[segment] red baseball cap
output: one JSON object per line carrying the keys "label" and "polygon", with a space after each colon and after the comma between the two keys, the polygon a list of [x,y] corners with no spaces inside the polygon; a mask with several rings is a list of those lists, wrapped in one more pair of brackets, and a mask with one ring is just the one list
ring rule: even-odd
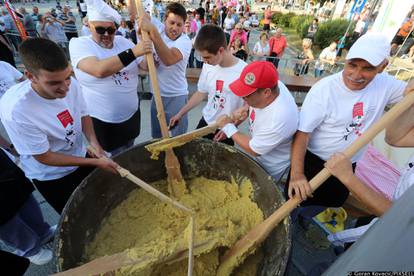
{"label": "red baseball cap", "polygon": [[277,84],[278,80],[278,73],[276,67],[271,62],[263,61],[255,61],[246,66],[243,70],[238,80],[232,82],[229,86],[230,90],[236,95],[240,97],[244,97],[249,95],[256,91],[257,89],[272,88]]}

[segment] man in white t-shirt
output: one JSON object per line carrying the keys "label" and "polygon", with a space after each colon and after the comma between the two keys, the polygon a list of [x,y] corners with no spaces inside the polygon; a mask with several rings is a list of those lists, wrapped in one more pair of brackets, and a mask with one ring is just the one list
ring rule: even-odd
{"label": "man in white t-shirt", "polygon": [[235,26],[236,23],[233,17],[233,13],[234,13],[232,8],[229,8],[227,14],[226,18],[224,19],[223,28],[224,28],[224,32],[230,35]]}
{"label": "man in white t-shirt", "polygon": [[[346,157],[343,153],[339,152],[331,156],[327,161],[325,165],[327,169],[345,185],[352,193],[358,199],[376,216],[381,216],[392,206],[392,201],[381,194],[375,191],[358,178],[354,173],[352,169],[352,161]],[[385,140],[389,145],[397,147],[414,147],[414,105],[395,120],[386,130]],[[397,200],[410,187],[414,184],[414,156],[412,156],[407,163],[401,172],[401,176],[393,195],[393,201]],[[405,89],[405,93],[413,93],[414,82],[410,82]]]}
{"label": "man in white t-shirt", "polygon": [[256,61],[246,66],[243,70],[238,80],[230,84],[230,90],[237,96],[243,98],[250,107],[248,112],[243,108],[233,116],[243,121],[249,116],[250,130],[250,137],[238,131],[237,127],[233,124],[231,119],[226,115],[221,116],[217,121],[222,131],[246,152],[254,157],[277,182],[288,169],[290,162],[290,153],[293,136],[297,129],[298,123],[298,109],[292,96],[284,84],[278,80],[278,73],[275,67],[272,63],[265,61]]}
{"label": "man in white t-shirt", "polygon": [[[186,77],[186,70],[192,47],[191,41],[183,31],[187,15],[185,8],[180,3],[172,2],[166,8],[164,26],[159,29],[156,25],[152,23],[149,16],[141,16],[139,25],[142,30],[148,32],[151,39],[154,45],[158,63],[157,72],[157,77],[165,113],[167,122],[169,121],[172,116],[178,113],[187,102],[188,92],[188,85]],[[155,100],[153,99],[151,106],[151,116],[152,138],[161,138],[161,131],[157,115]],[[171,134],[174,136],[187,132],[188,122],[187,116],[184,116],[176,126],[171,130]]]}
{"label": "man in white t-shirt", "polygon": [[91,146],[97,150],[98,154],[102,156],[104,152],[96,138],[81,90],[76,80],[71,77],[72,70],[64,53],[58,45],[49,40],[41,38],[27,39],[19,46],[19,53],[26,70],[27,80],[12,87],[5,93],[0,101],[0,118],[16,150],[20,156],[22,168],[27,178],[32,179],[34,184],[47,201],[57,212],[61,213],[67,201],[80,182],[96,167],[116,173],[117,165],[109,159],[93,158],[86,157],[86,148],[83,142],[83,133]]}
{"label": "man in white t-shirt", "polygon": [[24,80],[24,77],[22,73],[8,63],[3,61],[0,61],[0,99],[4,93],[12,86],[15,84]]}
{"label": "man in white t-shirt", "polygon": [[134,139],[140,134],[140,116],[139,101],[137,92],[138,82],[139,64],[142,60],[142,55],[153,50],[150,42],[141,42],[135,45],[129,40],[121,36],[115,36],[116,29],[115,24],[120,22],[121,18],[118,13],[101,0],[94,0],[88,7],[88,14],[91,36],[85,36],[71,39],[69,49],[71,60],[75,75],[82,88],[89,112],[100,143],[104,149],[114,155],[133,145]]}
{"label": "man in white t-shirt", "polygon": [[[381,34],[373,33],[368,33],[357,40],[348,53],[343,71],[325,78],[314,85],[305,99],[300,114],[300,123],[292,147],[292,154],[290,178],[286,193],[290,197],[301,196],[303,206],[312,205],[327,207],[341,207],[349,195],[349,189],[335,177],[331,177],[315,191],[312,193],[308,180],[317,174],[324,166],[325,161],[329,159],[334,153],[343,151],[376,121],[382,116],[385,106],[401,100],[406,83],[398,80],[383,71],[387,64],[390,50],[390,44],[386,37]],[[364,148],[352,158],[353,166],[363,154]]]}
{"label": "man in white t-shirt", "polygon": [[[198,33],[195,43],[195,47],[202,57],[205,62],[202,69],[198,83],[198,90],[192,96],[186,105],[175,115],[170,120],[170,128],[180,121],[183,116],[200,103],[207,98],[207,103],[202,111],[202,117],[198,124],[197,128],[203,127],[215,122],[218,117],[225,114],[230,116],[233,112],[243,106],[243,99],[233,94],[229,88],[229,84],[238,79],[243,69],[247,64],[240,59],[233,56],[227,48],[226,38],[222,29],[215,25],[204,25]],[[233,145],[234,141],[228,138],[222,141],[227,144]],[[214,134],[210,134],[204,137],[212,140],[219,131]]]}

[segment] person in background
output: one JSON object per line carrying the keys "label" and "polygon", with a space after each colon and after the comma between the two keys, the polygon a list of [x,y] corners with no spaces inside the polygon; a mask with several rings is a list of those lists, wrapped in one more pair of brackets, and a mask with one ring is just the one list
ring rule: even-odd
{"label": "person in background", "polygon": [[[2,30],[0,30],[0,60],[8,63],[14,67],[16,67],[15,61],[13,52],[14,54],[13,46],[9,40],[5,33],[5,28]],[[0,26],[1,28],[1,23]]]}
{"label": "person in background", "polygon": [[123,19],[122,19],[116,33],[116,35],[120,35],[128,39],[130,36],[129,30],[126,24],[126,21]]}
{"label": "person in background", "polygon": [[69,58],[69,54],[68,45],[69,45],[67,37],[65,34],[64,29],[63,27],[65,23],[47,13],[45,13],[43,20],[43,24],[41,28],[41,33],[43,33],[46,37],[54,42],[60,46],[64,51],[68,58]]}
{"label": "person in background", "polygon": [[319,21],[318,18],[314,18],[308,29],[308,31],[306,37],[307,38],[311,39],[313,41],[319,25]]}
{"label": "person in background", "polygon": [[239,38],[236,38],[230,46],[230,52],[235,56],[245,61],[247,60],[248,55],[247,51],[245,47]]}
{"label": "person in background", "polygon": [[295,75],[299,76],[300,75],[306,75],[308,72],[310,62],[314,60],[314,56],[311,47],[312,49],[312,40],[308,38],[304,38],[302,42],[302,46],[303,48],[302,52],[298,55],[299,63],[298,61],[295,65],[294,71]]}
{"label": "person in background", "polygon": [[273,13],[272,13],[271,9],[271,5],[268,5],[264,13],[263,26],[263,31],[268,32],[270,31],[270,25]]}
{"label": "person in background", "polygon": [[322,76],[327,66],[332,66],[335,64],[337,53],[337,49],[336,51],[337,44],[336,42],[332,42],[328,47],[324,48],[315,64],[315,77],[318,77],[317,78]]}
{"label": "person in background", "polygon": [[242,45],[247,49],[247,45],[248,41],[247,37],[247,33],[248,32],[244,31],[242,23],[237,23],[235,26],[234,30],[232,30],[230,37],[229,43],[230,47],[233,45],[236,39],[239,39]]}
{"label": "person in background", "polygon": [[413,26],[414,18],[414,13],[400,28],[395,36],[392,40],[391,45],[391,55],[397,54],[396,53],[399,45],[403,44],[403,43],[406,38],[410,33]]}
{"label": "person in background", "polygon": [[283,55],[285,50],[287,47],[287,41],[285,37],[282,34],[283,31],[282,28],[278,28],[273,36],[269,39],[270,57],[268,60],[274,64],[277,69],[278,65],[278,64]]}
{"label": "person in background", "polygon": [[33,21],[36,26],[37,26],[37,24],[39,20],[39,14],[40,16],[39,10],[37,6],[34,6],[32,10],[32,12],[31,16]]}
{"label": "person in background", "polygon": [[253,53],[256,57],[254,58],[257,60],[266,60],[265,56],[269,56],[270,50],[268,39],[268,35],[266,32],[262,32],[260,35],[259,41],[257,42],[256,43],[253,49]]}
{"label": "person in background", "polygon": [[88,18],[86,15],[82,20],[81,36],[87,36],[91,35],[91,31],[90,31]]}
{"label": "person in background", "polygon": [[24,7],[20,7],[18,11],[19,11],[19,13],[23,15],[23,25],[25,29],[28,36],[32,37],[36,37],[36,26],[31,15],[28,13]]}
{"label": "person in background", "polygon": [[70,7],[67,5],[63,7],[63,12],[58,17],[59,20],[64,23],[63,28],[68,41],[69,41],[74,37],[78,37],[77,29],[76,24],[76,19],[73,14],[70,10]]}

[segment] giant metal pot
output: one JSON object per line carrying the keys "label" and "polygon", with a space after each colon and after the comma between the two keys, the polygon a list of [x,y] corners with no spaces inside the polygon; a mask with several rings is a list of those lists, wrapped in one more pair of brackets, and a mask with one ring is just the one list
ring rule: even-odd
{"label": "giant metal pot", "polygon": [[[95,170],[80,184],[69,200],[64,209],[58,225],[58,230],[55,239],[54,250],[57,257],[57,270],[62,271],[75,267],[87,262],[84,258],[85,245],[92,241],[103,219],[108,216],[113,209],[125,199],[132,190],[139,188],[128,180],[101,170]],[[253,199],[267,217],[285,201],[275,182],[260,165],[245,154],[233,147],[203,139],[199,139],[174,149],[180,163],[183,176],[188,179],[193,177],[202,176],[212,179],[225,180],[230,181],[232,176],[237,180],[246,177],[250,179],[254,188],[254,194]],[[269,236],[266,240],[263,247],[264,257],[258,275],[284,275],[291,245],[290,228],[290,223],[280,223]],[[149,153],[144,147],[148,142],[136,146],[114,158],[116,162],[136,176],[149,183],[166,178],[166,173],[164,167],[164,155],[161,153],[159,160],[152,160]]]}

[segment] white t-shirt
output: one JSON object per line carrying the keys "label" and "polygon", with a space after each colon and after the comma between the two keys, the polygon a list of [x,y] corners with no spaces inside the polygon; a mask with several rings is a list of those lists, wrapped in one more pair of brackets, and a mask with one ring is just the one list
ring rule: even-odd
{"label": "white t-shirt", "polygon": [[[264,47],[262,45],[260,41],[257,41],[253,49],[253,53],[259,55],[264,55],[268,56],[270,51],[270,48],[269,43],[266,43]],[[265,57],[258,57],[255,59],[260,60],[265,60]]]}
{"label": "white t-shirt", "polygon": [[74,78],[71,78],[71,84],[66,97],[62,99],[46,99],[38,95],[31,87],[31,82],[27,80],[14,86],[6,92],[0,101],[0,117],[5,128],[12,142],[20,156],[22,168],[28,178],[44,181],[62,178],[77,169],[77,167],[61,167],[44,165],[36,160],[33,155],[43,154],[50,150],[50,151],[73,156],[84,157],[86,153],[86,148],[83,141],[81,118],[87,115],[86,106],[79,84]]}
{"label": "white t-shirt", "polygon": [[171,40],[165,33],[164,31],[160,31],[161,37],[168,48],[174,48],[178,49],[181,53],[183,57],[179,62],[170,66],[166,66],[160,59],[159,61],[159,65],[157,68],[157,74],[159,87],[161,96],[166,97],[173,97],[177,96],[188,95],[188,85],[186,77],[186,70],[188,62],[192,47],[191,41],[185,33],[182,33],[180,37],[175,40]]}
{"label": "white t-shirt", "polygon": [[127,39],[121,36],[115,36],[113,48],[107,49],[100,46],[93,40],[91,36],[85,36],[71,39],[69,46],[70,55],[75,74],[82,88],[84,96],[90,115],[102,121],[110,123],[119,123],[128,120],[137,111],[139,102],[137,93],[138,81],[138,65],[143,60],[141,56],[120,71],[110,76],[103,78],[97,78],[77,68],[78,63],[83,59],[88,57],[95,56],[100,60],[115,56],[126,50],[134,47],[133,43]]}
{"label": "white t-shirt", "polygon": [[[324,160],[328,160],[332,154],[343,151],[370,126],[383,115],[385,106],[388,104],[397,102],[401,99],[406,83],[395,78],[385,73],[378,74],[363,90],[353,91],[347,88],[343,82],[342,71],[323,79],[316,83],[311,89],[307,95],[301,109],[300,116],[299,130],[307,133],[311,133],[308,148],[312,152]],[[353,163],[359,160],[365,149],[358,152],[352,159]]]}
{"label": "white t-shirt", "polygon": [[230,33],[233,28],[234,28],[235,24],[236,24],[234,19],[231,17],[226,17],[224,21],[224,31],[228,33]]}
{"label": "white t-shirt", "polygon": [[198,81],[198,91],[205,93],[208,93],[208,101],[202,111],[203,119],[209,124],[213,123],[218,117],[224,114],[229,115],[237,109],[243,106],[244,102],[242,98],[237,96],[229,90],[229,84],[238,79],[243,69],[247,64],[238,58],[238,62],[234,65],[230,67],[222,67],[219,65],[215,65],[215,66],[204,63],[203,68]]}
{"label": "white t-shirt", "polygon": [[403,194],[405,192],[414,184],[414,156],[412,156],[402,171],[401,170],[401,175],[398,183],[396,188],[394,192],[393,199],[394,201],[400,198]]}
{"label": "white t-shirt", "polygon": [[23,74],[20,72],[15,68],[8,63],[3,61],[0,61],[0,99],[4,93],[12,86],[17,83],[17,81],[23,77]]}
{"label": "white t-shirt", "polygon": [[315,67],[320,70],[323,70],[325,67],[325,62],[321,61],[321,59],[331,60],[335,60],[337,52],[335,48],[333,51],[329,48],[331,47],[326,47],[321,53],[319,57],[319,61],[315,64]]}
{"label": "white t-shirt", "polygon": [[298,109],[293,97],[283,83],[280,80],[278,83],[280,94],[270,105],[262,109],[250,107],[249,117],[250,127],[250,133],[252,138],[249,142],[250,148],[261,156],[255,157],[258,161],[275,180],[279,180],[290,164],[290,153],[292,140],[298,126]]}

